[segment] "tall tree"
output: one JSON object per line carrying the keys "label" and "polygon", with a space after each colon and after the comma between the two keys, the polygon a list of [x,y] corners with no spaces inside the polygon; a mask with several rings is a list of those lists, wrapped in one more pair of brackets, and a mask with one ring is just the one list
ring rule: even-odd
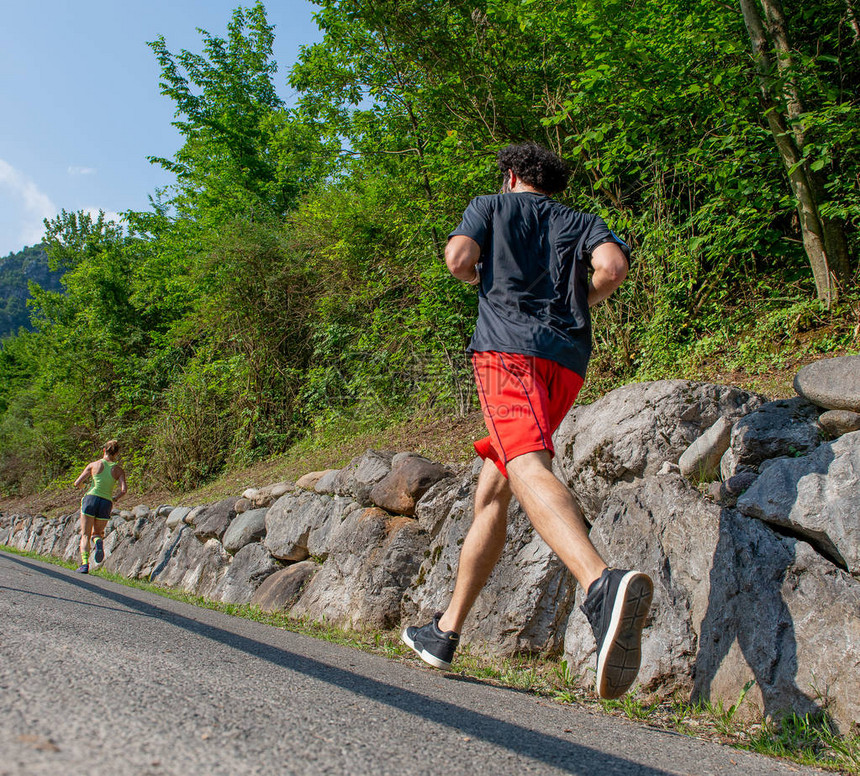
{"label": "tall tree", "polygon": [[790,41],[786,17],[780,0],[740,0],[740,6],[753,51],[760,89],[763,112],[786,170],[796,201],[803,242],[813,273],[818,296],[828,308],[838,299],[840,285],[848,281],[850,273],[848,247],[843,224],[840,218],[829,218],[822,214],[820,205],[825,184],[808,157],[805,120],[805,100],[798,83],[800,73]]}

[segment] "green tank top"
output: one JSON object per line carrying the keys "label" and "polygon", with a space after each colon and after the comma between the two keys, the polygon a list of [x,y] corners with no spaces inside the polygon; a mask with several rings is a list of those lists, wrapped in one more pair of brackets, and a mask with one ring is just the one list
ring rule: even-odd
{"label": "green tank top", "polygon": [[100,472],[92,474],[93,483],[86,495],[94,495],[108,500],[112,500],[112,495],[116,480],[113,478],[112,471],[117,462],[104,461],[104,466]]}

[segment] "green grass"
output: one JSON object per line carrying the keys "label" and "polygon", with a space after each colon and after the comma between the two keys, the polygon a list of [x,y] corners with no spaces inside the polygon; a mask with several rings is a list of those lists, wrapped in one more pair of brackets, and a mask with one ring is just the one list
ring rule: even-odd
{"label": "green grass", "polygon": [[[726,708],[722,701],[690,703],[681,697],[652,702],[630,693],[617,700],[602,700],[574,686],[577,678],[566,661],[538,655],[523,655],[506,658],[495,658],[474,654],[465,646],[458,654],[454,666],[456,673],[473,679],[541,696],[560,703],[584,706],[692,737],[723,743],[744,750],[838,772],[860,776],[860,732],[854,730],[845,735],[838,734],[825,715],[791,715],[779,721],[744,722],[739,719],[737,713],[754,682],[748,682],[736,702]],[[292,617],[284,613],[268,613],[248,604],[225,604],[141,580],[131,579],[97,568],[92,574],[114,582],[182,602],[394,659],[411,659],[412,652],[400,641],[397,631],[352,631],[327,623]],[[59,559],[0,545],[3,551],[72,569],[76,564]]]}

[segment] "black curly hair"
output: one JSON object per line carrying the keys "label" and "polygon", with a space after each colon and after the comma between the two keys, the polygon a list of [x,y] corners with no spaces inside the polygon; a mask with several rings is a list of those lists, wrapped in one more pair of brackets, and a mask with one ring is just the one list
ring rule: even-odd
{"label": "black curly hair", "polygon": [[498,166],[504,177],[511,170],[525,183],[547,194],[555,194],[564,190],[568,183],[570,172],[565,162],[554,153],[534,143],[508,145],[497,154]]}

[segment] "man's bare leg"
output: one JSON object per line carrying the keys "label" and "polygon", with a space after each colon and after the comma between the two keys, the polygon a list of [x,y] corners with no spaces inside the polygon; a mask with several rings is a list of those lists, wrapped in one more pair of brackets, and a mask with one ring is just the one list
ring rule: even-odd
{"label": "man's bare leg", "polygon": [[525,453],[508,462],[507,469],[512,490],[538,533],[568,568],[586,592],[607,566],[590,541],[582,513],[571,493],[552,471],[550,454],[546,451]]}
{"label": "man's bare leg", "polygon": [[507,513],[512,493],[509,483],[491,460],[485,460],[477,485],[473,521],[462,546],[454,591],[447,609],[438,622],[440,630],[459,633],[466,618],[480,592],[483,588],[503,551],[506,537]]}

